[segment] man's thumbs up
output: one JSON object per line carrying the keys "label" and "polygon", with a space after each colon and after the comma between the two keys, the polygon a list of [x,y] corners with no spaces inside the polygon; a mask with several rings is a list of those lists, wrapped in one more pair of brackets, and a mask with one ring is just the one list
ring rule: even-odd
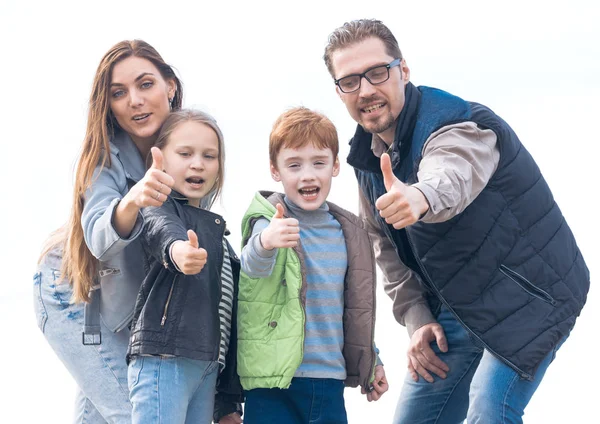
{"label": "man's thumbs up", "polygon": [[392,170],[391,163],[391,159],[388,153],[383,153],[380,159],[380,165],[383,176],[385,188],[389,192],[396,181],[399,181],[394,174]]}
{"label": "man's thumbs up", "polygon": [[157,169],[162,171],[163,169],[163,156],[161,150],[156,147],[152,147],[151,150],[152,161],[151,168]]}
{"label": "man's thumbs up", "polygon": [[428,210],[429,206],[427,201],[421,191],[414,187],[406,185],[395,176],[392,170],[391,161],[389,154],[385,153],[381,156],[380,163],[386,193],[379,197],[375,202],[375,206],[379,211],[380,215],[385,221],[396,229],[404,228],[417,222],[421,215]]}
{"label": "man's thumbs up", "polygon": [[191,229],[187,231],[188,238],[189,242],[188,240],[189,245],[195,248],[199,248],[199,244],[197,234],[192,230]]}
{"label": "man's thumbs up", "polygon": [[283,206],[279,203],[277,203],[276,208],[276,212],[273,216],[274,219],[282,219],[284,216],[284,210]]}

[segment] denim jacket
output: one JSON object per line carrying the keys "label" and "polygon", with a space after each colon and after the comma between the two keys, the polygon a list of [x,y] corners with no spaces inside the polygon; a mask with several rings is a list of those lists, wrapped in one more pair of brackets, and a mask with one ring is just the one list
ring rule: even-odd
{"label": "denim jacket", "polygon": [[145,256],[139,236],[143,226],[143,219],[140,213],[129,237],[121,238],[112,225],[112,217],[119,202],[126,194],[131,186],[141,179],[145,174],[146,166],[137,148],[126,132],[120,130],[110,142],[110,156],[111,166],[102,167],[98,166],[95,170],[91,185],[86,192],[82,219],[85,241],[92,254],[99,260],[100,314],[107,327],[116,332],[128,326],[132,318],[136,298],[142,281],[145,275]]}

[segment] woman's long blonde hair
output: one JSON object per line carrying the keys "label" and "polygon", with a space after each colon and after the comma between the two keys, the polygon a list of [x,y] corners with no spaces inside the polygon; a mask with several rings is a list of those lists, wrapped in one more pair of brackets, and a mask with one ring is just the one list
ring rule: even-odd
{"label": "woman's long blonde hair", "polygon": [[109,142],[114,133],[119,127],[110,107],[110,86],[113,69],[116,63],[133,56],[149,60],[159,71],[165,80],[173,80],[177,86],[172,103],[172,109],[177,110],[181,108],[183,96],[182,84],[171,66],[167,64],[153,47],[141,40],[126,40],[116,44],[104,55],[97,69],[93,83],[90,98],[86,132],[77,166],[73,194],[73,201],[70,218],[66,225],[52,234],[44,249],[45,254],[55,246],[64,244],[64,250],[61,273],[63,278],[68,280],[73,285],[73,298],[75,302],[89,301],[89,293],[94,283],[98,268],[98,262],[86,245],[81,220],[84,204],[84,196],[91,183],[94,170],[98,165],[110,167],[110,147]]}

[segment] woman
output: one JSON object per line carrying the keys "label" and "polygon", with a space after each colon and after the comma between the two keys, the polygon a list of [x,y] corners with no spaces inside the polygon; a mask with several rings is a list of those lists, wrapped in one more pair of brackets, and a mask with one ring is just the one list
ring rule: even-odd
{"label": "woman", "polygon": [[[147,167],[147,160],[160,128],[170,111],[181,109],[183,92],[180,80],[153,47],[141,40],[119,42],[102,57],[94,79],[90,100],[86,134],[77,168],[71,217],[67,225],[52,235],[40,259],[38,270],[34,278],[34,300],[39,326],[49,343],[76,381],[80,390],[76,404],[76,422],[113,423],[131,423],[131,415],[125,358],[129,335],[129,327],[138,290],[144,275],[144,254],[138,236],[144,223],[139,210],[147,206],[160,206],[166,199],[173,181],[159,166]],[[233,406],[231,411],[221,410],[222,416],[234,411]]]}

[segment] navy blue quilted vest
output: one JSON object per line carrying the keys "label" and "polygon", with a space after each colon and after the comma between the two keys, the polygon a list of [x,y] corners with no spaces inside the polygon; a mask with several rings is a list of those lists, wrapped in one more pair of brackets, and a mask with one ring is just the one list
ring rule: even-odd
{"label": "navy blue quilted vest", "polygon": [[[492,353],[527,379],[531,379],[541,360],[570,332],[585,302],[589,286],[589,272],[571,231],[537,165],[509,125],[485,106],[468,102],[438,89],[409,86],[414,91],[416,99],[412,118],[401,122],[405,129],[397,128],[397,135],[410,126],[409,135],[393,143],[392,162],[395,175],[406,184],[415,183],[424,143],[432,133],[446,125],[471,120],[481,127],[493,130],[497,136],[500,159],[497,170],[483,191],[464,211],[448,221],[437,224],[416,223],[404,230],[396,230],[379,217],[381,226],[397,248],[400,258],[419,275],[437,299],[450,309],[462,325]],[[353,140],[348,162],[354,167],[360,187],[373,206],[385,190],[378,160],[370,150],[371,136],[359,126]],[[365,160],[364,155],[373,156]]]}

